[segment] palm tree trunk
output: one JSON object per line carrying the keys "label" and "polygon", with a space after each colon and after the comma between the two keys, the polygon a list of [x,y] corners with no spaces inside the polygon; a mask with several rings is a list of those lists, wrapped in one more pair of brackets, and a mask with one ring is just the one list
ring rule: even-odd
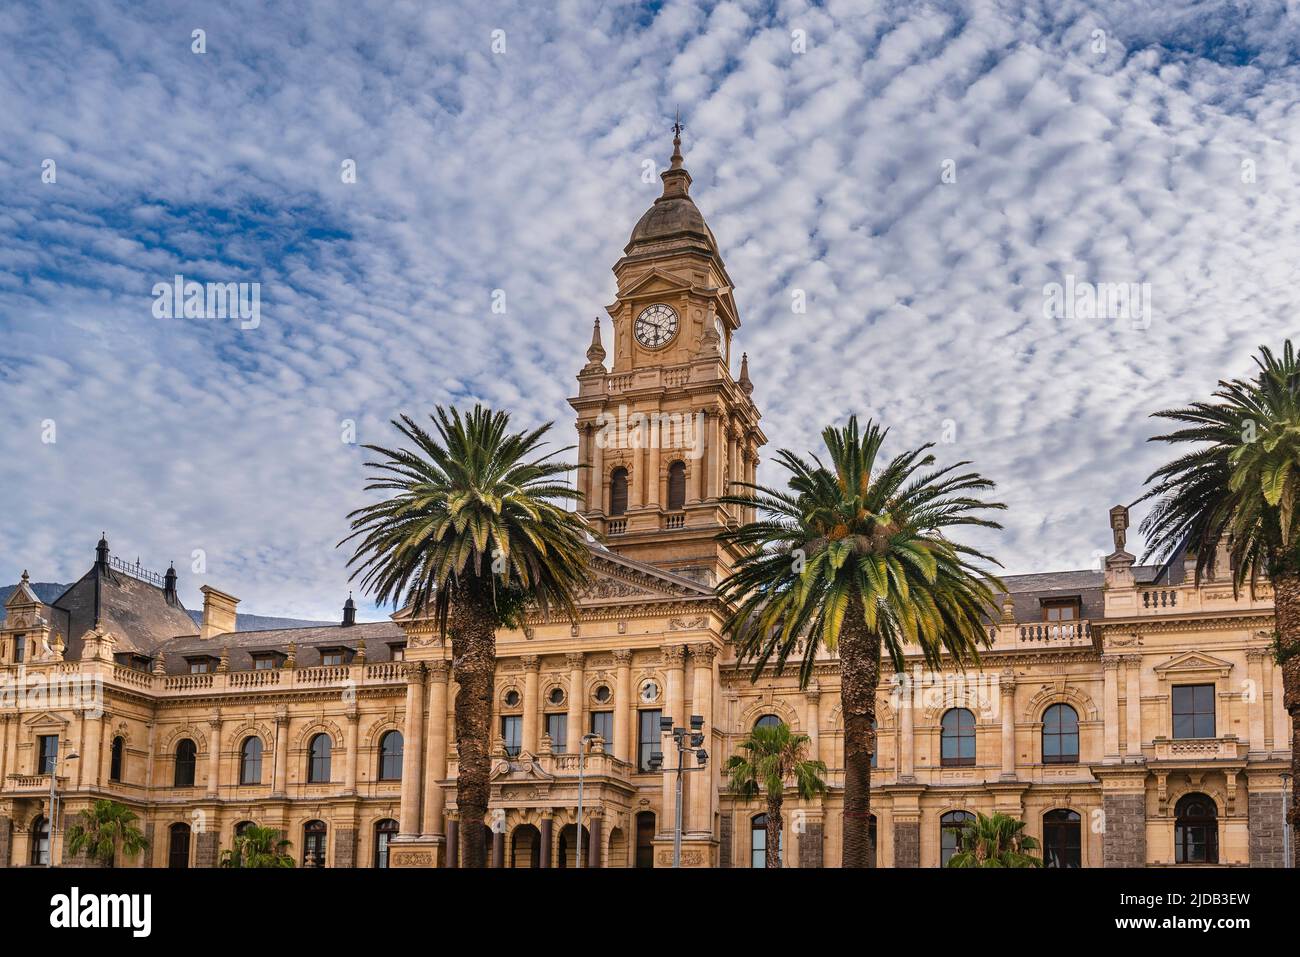
{"label": "palm tree trunk", "polygon": [[1300,857],[1300,570],[1295,567],[1300,561],[1299,557],[1289,563],[1291,567],[1279,569],[1273,577],[1276,628],[1278,635],[1278,649],[1281,662],[1285,707],[1291,718],[1291,778],[1292,794],[1289,802],[1288,825],[1291,829],[1291,848],[1293,866]]}
{"label": "palm tree trunk", "polygon": [[457,786],[457,807],[460,818],[460,866],[468,868],[487,867],[487,851],[482,828],[488,810],[492,705],[496,659],[495,639],[496,619],[489,583],[464,579],[449,609],[448,629],[452,642],[453,676],[458,686],[454,707],[456,726],[458,767]]}
{"label": "palm tree trunk", "polygon": [[880,638],[867,628],[860,603],[851,600],[842,627],[839,646],[841,677],[841,699],[844,727],[844,799],[842,853],[842,866],[846,868],[869,868],[875,866],[875,853],[869,831],[871,771],[872,756],[875,749],[875,701],[880,672]]}
{"label": "palm tree trunk", "polygon": [[782,810],[783,796],[780,792],[774,793],[769,792],[767,796],[766,831],[765,868],[781,868],[781,838],[783,827]]}

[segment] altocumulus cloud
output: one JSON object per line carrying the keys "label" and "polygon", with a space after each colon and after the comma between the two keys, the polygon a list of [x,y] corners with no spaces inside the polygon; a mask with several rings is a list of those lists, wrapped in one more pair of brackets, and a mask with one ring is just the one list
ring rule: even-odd
{"label": "altocumulus cloud", "polygon": [[[974,459],[1010,506],[1005,533],[982,540],[1013,570],[1086,566],[1106,540],[1104,509],[1134,498],[1161,451],[1147,445],[1149,410],[1203,396],[1220,376],[1246,373],[1251,351],[1296,329],[1298,18],[1282,4],[762,3],[371,4],[348,1],[284,10],[259,4],[76,4],[54,16],[36,3],[9,4],[0,16],[0,324],[0,475],[8,506],[0,530],[0,578],[66,579],[84,570],[101,528],[121,553],[160,566],[175,558],[191,605],[204,580],[239,594],[248,610],[333,618],[345,591],[344,514],[362,501],[362,450],[341,440],[344,421],[355,421],[357,442],[386,441],[392,415],[481,400],[513,409],[520,426],[554,418],[567,445],[570,394],[592,319],[614,295],[609,267],[659,184],[642,182],[643,162],[666,162],[669,116],[681,103],[694,193],[718,237],[737,285],[758,399],[774,446],[812,448],[824,423],[855,411],[890,423],[897,446],[950,437],[940,455]],[[261,283],[261,324],[153,318],[151,288],[177,274],[200,281]],[[1150,283],[1150,323],[1045,316],[1043,288],[1068,276],[1092,283]],[[207,574],[187,573],[193,550],[207,554]],[[491,311],[495,289],[505,290],[507,312]],[[57,182],[42,182],[44,161],[54,160]]]}

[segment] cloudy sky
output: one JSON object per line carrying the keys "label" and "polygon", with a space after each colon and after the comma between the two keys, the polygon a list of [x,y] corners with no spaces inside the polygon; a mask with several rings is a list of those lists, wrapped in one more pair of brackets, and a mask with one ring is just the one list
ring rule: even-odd
{"label": "cloudy sky", "polygon": [[[1220,377],[1247,373],[1255,347],[1295,333],[1300,160],[1300,14],[1280,3],[830,2],[303,3],[289,4],[100,2],[49,8],[21,0],[0,8],[0,479],[0,579],[70,580],[86,570],[101,529],[118,555],[160,569],[175,559],[190,607],[206,581],[242,597],[241,611],[333,618],[347,593],[344,514],[362,502],[362,448],[343,439],[352,420],[358,443],[389,440],[392,416],[480,400],[512,411],[521,426],[555,419],[560,440],[572,439],[568,404],[594,318],[613,297],[612,264],[660,183],[642,172],[666,166],[674,106],[681,105],[692,192],[719,240],[736,288],[759,406],[773,447],[813,448],[820,428],[853,412],[885,420],[901,447],[943,438],[942,458],[969,458],[998,482],[1008,528],[983,540],[1012,572],[1088,566],[1109,542],[1105,509],[1135,499],[1163,451],[1148,444],[1151,410],[1205,396]],[[179,274],[204,282],[260,282],[260,323],[155,317],[153,287]],[[1073,283],[1143,283],[1143,315],[1095,317],[1045,309],[1048,288]],[[505,290],[506,313],[492,312],[493,290]]]}

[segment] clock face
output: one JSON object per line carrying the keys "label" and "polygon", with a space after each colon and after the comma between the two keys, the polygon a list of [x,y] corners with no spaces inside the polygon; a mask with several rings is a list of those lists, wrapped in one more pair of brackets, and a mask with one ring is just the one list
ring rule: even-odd
{"label": "clock face", "polygon": [[667,304],[652,304],[642,311],[635,321],[634,331],[637,341],[647,349],[658,349],[672,341],[678,331],[678,314]]}

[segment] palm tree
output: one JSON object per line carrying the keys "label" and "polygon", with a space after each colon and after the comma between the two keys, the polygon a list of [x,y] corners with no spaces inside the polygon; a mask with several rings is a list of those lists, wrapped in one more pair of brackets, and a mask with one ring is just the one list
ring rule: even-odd
{"label": "palm tree", "polygon": [[81,813],[78,822],[69,828],[66,837],[69,853],[75,856],[85,851],[90,859],[111,868],[119,848],[129,857],[133,857],[149,846],[149,842],[135,824],[139,817],[122,803],[101,798],[95,801],[90,809]]}
{"label": "palm tree", "polygon": [[839,654],[844,735],[844,796],[843,867],[871,867],[875,858],[869,834],[871,764],[875,746],[875,700],[884,649],[898,672],[903,670],[904,644],[918,645],[928,666],[939,669],[945,650],[958,665],[978,660],[978,644],[989,642],[983,622],[1002,583],[974,563],[994,561],[986,555],[949,539],[944,532],[953,526],[1001,527],[979,513],[1006,506],[984,501],[976,495],[995,486],[976,472],[959,472],[965,461],[939,469],[927,443],[878,466],[877,458],[888,431],[869,421],[862,432],[854,416],[844,428],[828,427],[822,432],[830,465],[814,456],[811,463],[784,449],[775,459],[789,474],[787,491],[736,482],[750,491],[723,500],[755,510],[758,519],[720,535],[745,550],[733,573],[719,587],[721,596],[733,606],[726,625],[742,661],[752,659],[754,681],[773,658],[779,674],[792,654],[802,652],[801,683],[807,685],[818,649]]}
{"label": "palm tree", "polygon": [[1293,831],[1292,847],[1300,840],[1300,543],[1300,367],[1292,342],[1287,340],[1279,358],[1263,345],[1254,360],[1259,370],[1251,378],[1220,381],[1212,401],[1154,413],[1155,417],[1177,421],[1183,427],[1149,440],[1197,446],[1154,472],[1146,481],[1152,486],[1142,498],[1157,501],[1141,526],[1149,553],[1166,561],[1185,548],[1195,554],[1195,580],[1198,585],[1204,574],[1215,578],[1218,543],[1227,540],[1234,595],[1248,582],[1252,596],[1261,577],[1267,576],[1274,588],[1275,656],[1282,669],[1285,706],[1292,719],[1292,797],[1289,823]]}
{"label": "palm tree", "polygon": [[783,827],[782,810],[786,782],[793,778],[798,795],[806,800],[825,792],[826,767],[823,761],[807,759],[810,736],[793,733],[783,721],[773,725],[755,727],[739,746],[747,754],[731,756],[726,766],[732,788],[742,799],[749,800],[763,793],[766,798],[766,820],[765,867],[780,868],[780,839]]}
{"label": "palm tree", "polygon": [[353,534],[343,541],[362,537],[349,563],[378,601],[431,610],[443,637],[451,636],[458,760],[457,804],[461,819],[461,861],[465,867],[486,867],[485,846],[474,823],[483,820],[487,812],[491,712],[496,661],[495,629],[517,623],[526,603],[545,613],[555,606],[576,618],[574,593],[584,579],[588,557],[586,520],[563,504],[581,497],[563,481],[570,466],[540,451],[550,423],[529,432],[510,433],[508,414],[477,406],[467,414],[438,407],[433,418],[437,435],[431,435],[405,415],[392,423],[415,448],[398,450],[366,445],[386,460],[366,464],[377,472],[366,489],[390,492],[392,497],[351,512]]}
{"label": "palm tree", "polygon": [[1033,868],[1042,866],[1042,859],[1027,852],[1039,849],[1039,844],[1036,839],[1023,833],[1025,822],[999,812],[989,816],[977,812],[977,818],[967,823],[959,835],[959,850],[949,861],[946,866],[956,868]]}
{"label": "palm tree", "polygon": [[281,832],[274,828],[250,825],[237,834],[233,841],[233,849],[222,850],[220,866],[224,868],[292,868],[296,863],[289,851],[292,845],[290,841],[281,837]]}

